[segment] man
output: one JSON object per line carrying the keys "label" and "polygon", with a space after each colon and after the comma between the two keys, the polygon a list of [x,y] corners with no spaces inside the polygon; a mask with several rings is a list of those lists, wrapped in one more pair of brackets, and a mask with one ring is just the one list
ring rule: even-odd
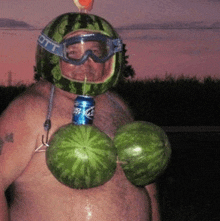
{"label": "man", "polygon": [[[112,138],[119,127],[133,120],[128,108],[120,98],[114,94],[106,91],[118,81],[122,59],[121,50],[122,44],[117,34],[108,22],[98,16],[74,13],[69,13],[60,16],[51,22],[43,31],[38,40],[39,44],[36,57],[37,63],[36,69],[42,79],[10,104],[6,111],[2,115],[0,121],[0,220],[5,221],[44,221],[68,220],[81,221],[85,220],[106,221],[135,221],[160,220],[159,215],[155,184],[144,187],[136,187],[127,180],[119,163],[112,179],[98,187],[80,190],[70,188],[58,182],[48,169],[45,160],[45,150],[50,136],[60,127],[71,122],[74,101],[78,94],[84,94],[96,97],[95,114],[93,124]],[[4,192],[9,188],[11,195],[10,200],[7,204]]]}

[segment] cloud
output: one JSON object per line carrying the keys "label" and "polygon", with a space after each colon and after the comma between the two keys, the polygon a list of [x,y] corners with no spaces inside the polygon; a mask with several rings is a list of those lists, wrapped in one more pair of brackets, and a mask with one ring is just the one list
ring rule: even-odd
{"label": "cloud", "polygon": [[202,22],[174,22],[155,24],[157,23],[149,23],[135,24],[124,26],[117,28],[118,31],[135,30],[141,30],[158,29],[200,29],[198,30],[205,29],[220,29],[220,22],[216,22],[210,25],[211,24],[204,24],[204,22],[200,21]]}
{"label": "cloud", "polygon": [[14,29],[33,29],[33,26],[32,26],[27,23],[23,21],[19,21],[12,19],[4,18],[0,18],[0,28],[4,28],[5,30],[5,28]]}
{"label": "cloud", "polygon": [[141,31],[137,32],[134,33],[134,32],[127,30],[129,31],[118,31],[118,34],[119,32],[123,40],[146,40],[150,41],[155,40],[168,40],[168,37],[160,35],[161,34],[152,34],[150,33],[146,34],[146,33]]}
{"label": "cloud", "polygon": [[[214,23],[210,26],[210,27],[214,29],[214,28],[218,28],[219,30],[220,26],[220,22],[216,22]],[[220,0],[219,0],[219,1],[220,1]]]}
{"label": "cloud", "polygon": [[177,22],[157,23],[159,24],[151,23],[147,23],[143,24],[143,23],[122,26],[116,29],[124,41],[125,40],[140,40],[155,41],[153,40],[161,41],[168,40],[166,41],[179,40],[191,40],[196,38],[203,39],[208,35],[210,40],[211,38],[215,39],[215,37],[209,37],[214,36],[219,33],[220,29],[220,22],[208,23],[200,21],[202,22]]}
{"label": "cloud", "polygon": [[208,0],[208,2],[220,2],[220,0]]}

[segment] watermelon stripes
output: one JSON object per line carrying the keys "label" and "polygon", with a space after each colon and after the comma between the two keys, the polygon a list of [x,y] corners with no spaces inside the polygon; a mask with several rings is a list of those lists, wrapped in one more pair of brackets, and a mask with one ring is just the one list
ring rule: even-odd
{"label": "watermelon stripes", "polygon": [[159,127],[149,122],[137,121],[128,124],[123,126],[118,130],[114,139],[114,144],[117,150],[119,161],[125,162],[121,166],[128,180],[132,183],[137,186],[145,186],[153,182],[163,173],[167,166],[169,162],[171,155],[171,149],[169,141],[167,136],[163,130]]}
{"label": "watermelon stripes", "polygon": [[93,126],[87,125],[75,125],[71,124],[58,130],[53,136],[53,137],[49,143],[49,146],[46,152],[46,159],[47,165],[51,172],[56,178],[60,182],[72,188],[80,189],[89,188],[95,187],[103,184],[109,180],[114,174],[116,167],[116,150],[111,139],[104,133],[100,131]]}
{"label": "watermelon stripes", "polygon": [[[101,33],[115,39],[119,37],[117,33],[111,25],[107,21],[102,18],[95,15],[79,13],[68,13],[61,15],[55,19],[46,26],[42,32],[54,41],[58,43],[62,41],[64,36],[73,31],[83,30],[86,31],[92,31]],[[84,82],[75,82],[67,79],[62,76],[59,63],[60,59],[58,56],[51,54],[38,46],[36,56],[36,70],[38,75],[52,83],[57,87],[69,92],[77,94],[83,94]],[[118,52],[112,57],[113,61],[111,72],[109,74],[109,78],[103,82],[99,83],[95,83],[87,82],[87,85],[85,93],[87,95],[93,96],[104,93],[118,82],[119,77],[121,73],[122,59],[122,52]]]}

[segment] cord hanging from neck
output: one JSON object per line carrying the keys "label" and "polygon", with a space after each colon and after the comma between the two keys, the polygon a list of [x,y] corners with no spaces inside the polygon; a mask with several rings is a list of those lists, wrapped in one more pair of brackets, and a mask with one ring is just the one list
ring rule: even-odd
{"label": "cord hanging from neck", "polygon": [[46,118],[46,122],[45,120],[43,127],[44,125],[44,129],[46,132],[46,140],[44,140],[44,135],[42,135],[42,143],[46,146],[48,146],[49,131],[51,127],[51,119],[50,121],[52,110],[53,104],[53,100],[54,96],[55,86],[53,85],[52,84],[51,89],[49,101],[48,110]]}

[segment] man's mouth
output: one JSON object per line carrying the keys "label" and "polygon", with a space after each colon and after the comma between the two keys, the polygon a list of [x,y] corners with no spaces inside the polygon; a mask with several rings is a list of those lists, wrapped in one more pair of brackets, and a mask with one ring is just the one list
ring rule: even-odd
{"label": "man's mouth", "polygon": [[[75,73],[70,76],[69,75],[69,80],[73,80],[83,82],[93,82],[91,83],[100,82],[102,79],[102,77],[98,77],[93,74],[94,73],[89,72],[85,73],[86,72],[77,72],[79,73]],[[63,77],[67,78],[66,76]]]}

